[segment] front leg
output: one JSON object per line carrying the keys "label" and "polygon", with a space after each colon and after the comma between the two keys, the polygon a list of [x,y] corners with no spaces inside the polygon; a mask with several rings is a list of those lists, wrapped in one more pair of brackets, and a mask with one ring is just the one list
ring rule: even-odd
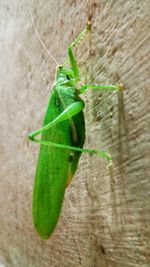
{"label": "front leg", "polygon": [[76,80],[77,81],[81,80],[80,79],[79,69],[77,63],[77,62],[72,50],[86,35],[91,29],[91,25],[89,21],[87,24],[87,25],[86,29],[82,31],[72,43],[69,47],[68,50],[68,54],[72,70],[73,70]]}

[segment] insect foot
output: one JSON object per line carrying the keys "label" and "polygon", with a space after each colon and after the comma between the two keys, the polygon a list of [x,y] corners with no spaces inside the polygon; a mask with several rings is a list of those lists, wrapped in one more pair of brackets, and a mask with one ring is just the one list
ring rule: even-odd
{"label": "insect foot", "polygon": [[32,133],[31,132],[28,136],[28,138],[29,140],[34,141],[34,137]]}

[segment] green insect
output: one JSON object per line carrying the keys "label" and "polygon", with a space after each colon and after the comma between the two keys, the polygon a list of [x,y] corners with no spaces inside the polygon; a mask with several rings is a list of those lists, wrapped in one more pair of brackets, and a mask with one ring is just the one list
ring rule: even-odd
{"label": "green insect", "polygon": [[[72,50],[86,35],[90,31],[91,27],[90,23],[87,23],[86,29],[80,33],[80,34],[68,48],[68,58],[70,62],[70,67],[68,67],[66,63],[57,67],[55,81],[49,100],[42,128],[29,134],[29,139],[40,144],[40,150],[36,170],[33,194],[32,212],[34,225],[38,233],[43,239],[47,239],[53,232],[57,224],[60,214],[66,188],[69,184],[76,171],[81,153],[85,152],[101,156],[111,161],[111,158],[107,152],[87,149],[82,149],[85,141],[85,127],[83,110],[85,105],[83,100],[80,98],[80,94],[84,93],[89,88],[94,90],[103,89],[107,89],[116,90],[120,89],[120,86],[112,85],[82,85],[79,89],[77,84],[80,80],[79,70]],[[41,138],[37,138],[37,135],[41,135]]]}

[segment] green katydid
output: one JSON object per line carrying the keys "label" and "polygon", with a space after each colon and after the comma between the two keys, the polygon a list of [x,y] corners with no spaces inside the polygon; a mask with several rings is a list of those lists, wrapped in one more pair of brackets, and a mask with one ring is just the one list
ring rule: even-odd
{"label": "green katydid", "polygon": [[[74,175],[78,165],[78,162],[82,152],[85,152],[101,156],[111,161],[110,155],[103,151],[99,151],[92,149],[83,149],[85,138],[85,128],[83,111],[84,107],[84,103],[79,95],[83,93],[89,88],[94,90],[103,89],[107,89],[116,90],[120,89],[120,86],[114,85],[83,85],[78,89],[77,84],[80,80],[78,65],[77,65],[75,57],[72,50],[90,30],[90,23],[87,23],[86,29],[80,33],[80,34],[68,48],[68,56],[70,63],[70,67],[66,67],[66,63],[57,67],[55,81],[49,100],[42,128],[29,134],[29,139],[40,144],[40,151],[36,170],[33,194],[32,212],[34,225],[41,238],[46,239],[51,235],[55,228],[60,214],[66,188]],[[41,135],[41,138],[37,138],[37,135]]]}

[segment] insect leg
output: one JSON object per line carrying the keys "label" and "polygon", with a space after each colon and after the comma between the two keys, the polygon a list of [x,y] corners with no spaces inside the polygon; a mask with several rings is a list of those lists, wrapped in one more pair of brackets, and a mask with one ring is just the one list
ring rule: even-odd
{"label": "insect leg", "polygon": [[69,47],[72,48],[76,46],[83,38],[84,40],[84,38],[86,35],[91,29],[91,25],[90,21],[88,21],[86,29],[81,32],[71,44]]}
{"label": "insect leg", "polygon": [[28,136],[30,140],[34,140],[34,137],[48,130],[52,127],[60,122],[61,122],[70,118],[80,112],[84,107],[84,102],[78,101],[76,102],[75,102],[67,107],[61,114],[52,121],[46,125],[39,129],[29,134],[29,136]]}
{"label": "insect leg", "polygon": [[79,34],[79,35],[72,43],[69,47],[68,50],[68,54],[71,66],[77,81],[81,80],[80,79],[79,71],[75,56],[74,55],[72,49],[73,48],[83,39],[90,30],[91,28],[90,22],[87,23],[87,28]]}
{"label": "insect leg", "polygon": [[63,149],[66,149],[74,151],[83,152],[91,154],[95,154],[102,157],[108,159],[106,160],[111,161],[112,159],[110,155],[104,151],[99,151],[92,149],[83,149],[79,147],[75,147],[61,144],[59,144],[44,140],[36,138],[36,136],[48,130],[55,125],[60,122],[68,119],[69,118],[70,118],[81,111],[84,107],[84,103],[79,101],[77,102],[76,102],[67,107],[60,115],[51,122],[45,126],[36,131],[33,132],[28,135],[29,139],[43,145],[51,146]]}
{"label": "insect leg", "polygon": [[115,91],[117,90],[121,90],[123,89],[123,85],[122,84],[118,85],[90,85],[86,84],[86,85],[81,86],[79,90],[79,92],[80,94],[85,92],[87,89],[97,90],[101,89],[99,90],[106,90],[110,89]]}
{"label": "insect leg", "polygon": [[76,59],[74,55],[71,47],[68,48],[68,53],[70,61],[71,66],[75,76],[76,80],[77,81],[81,80],[80,79],[79,69],[77,64]]}
{"label": "insect leg", "polygon": [[38,139],[34,137],[34,138],[30,140],[34,141],[42,145],[50,146],[58,148],[65,149],[73,151],[82,152],[80,153],[96,154],[96,155],[106,159],[111,163],[112,162],[112,158],[110,154],[104,151],[100,151],[92,149],[83,149],[79,147],[75,147],[67,145],[66,145],[55,143],[48,141],[40,139]]}

